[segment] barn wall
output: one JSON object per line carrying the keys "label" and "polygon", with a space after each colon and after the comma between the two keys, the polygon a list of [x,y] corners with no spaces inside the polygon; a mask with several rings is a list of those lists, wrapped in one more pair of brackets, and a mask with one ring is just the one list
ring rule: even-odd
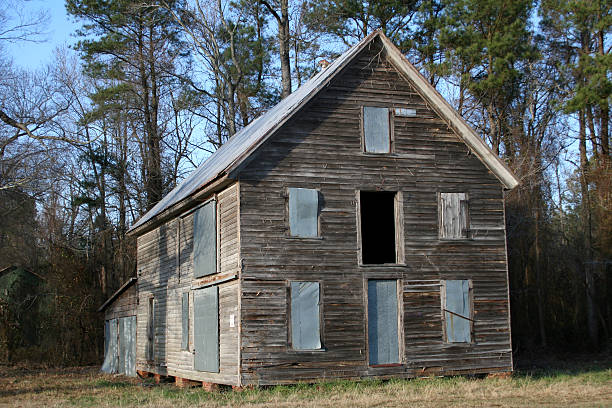
{"label": "barn wall", "polygon": [[137,310],[138,296],[136,284],[133,284],[114,300],[105,310],[105,320],[136,315]]}
{"label": "barn wall", "polygon": [[[243,269],[242,274],[242,380],[244,384],[270,384],[338,377],[377,377],[505,371],[512,370],[502,185],[492,173],[479,161],[384,57],[375,43],[367,49],[303,110],[266,143],[240,174],[240,210]],[[357,194],[359,190],[384,190],[401,192],[404,264],[389,266],[358,266]],[[398,279],[401,292],[399,296],[402,360],[400,366],[372,368],[367,365],[367,279]],[[324,351],[293,351],[288,346],[288,284],[290,280],[321,281],[322,336]],[[441,305],[441,284],[445,279],[471,279],[473,283],[474,318],[474,343],[453,345],[444,342]],[[394,154],[378,155],[362,153],[360,116],[363,105],[417,109],[417,117],[396,117],[392,123]],[[320,190],[320,239],[289,237],[286,208],[288,187],[314,188]],[[472,239],[445,241],[438,238],[438,192],[464,192],[469,195]]]}
{"label": "barn wall", "polygon": [[[195,380],[228,384],[238,384],[238,367],[239,355],[238,344],[239,298],[238,294],[239,254],[238,208],[238,185],[234,184],[216,195],[218,228],[218,273],[198,279],[193,278],[193,211],[187,212],[138,238],[139,303],[137,359],[138,369]],[[216,284],[219,290],[220,373],[207,373],[194,370],[193,309],[193,293],[199,288]],[[146,362],[147,300],[152,294],[156,302],[156,362]],[[182,295],[186,292],[190,293],[189,344],[187,350],[182,350]],[[230,317],[233,313],[235,321],[234,327],[230,327]]]}

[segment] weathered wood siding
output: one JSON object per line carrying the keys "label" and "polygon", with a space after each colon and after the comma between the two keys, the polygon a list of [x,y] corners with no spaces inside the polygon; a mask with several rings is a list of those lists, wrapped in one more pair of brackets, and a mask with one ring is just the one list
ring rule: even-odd
{"label": "weathered wood siding", "polygon": [[[244,384],[270,384],[337,377],[396,376],[417,376],[433,372],[443,374],[512,370],[502,184],[469,150],[375,47],[364,52],[302,111],[265,144],[239,175],[240,188],[241,256],[243,260],[241,313],[242,319],[242,380]],[[357,195],[358,190],[384,190],[402,192],[404,265],[388,266],[358,266]],[[373,368],[368,366],[366,299],[367,279],[398,279],[400,288],[401,366]],[[321,281],[322,336],[324,351],[293,351],[288,346],[288,284],[290,280]],[[448,344],[444,342],[440,291],[441,281],[446,279],[471,279],[473,283],[474,313],[474,342],[470,344]],[[392,124],[394,136],[392,155],[362,154],[360,115],[363,105],[416,109],[416,117],[395,117]],[[288,187],[316,188],[321,192],[320,239],[289,237],[286,204]],[[438,192],[464,192],[470,196],[471,239],[449,241],[438,239]]]}
{"label": "weathered wood siding", "polygon": [[137,309],[138,297],[136,284],[133,284],[122,293],[108,306],[104,312],[105,314],[105,320],[108,320],[123,317],[136,315]]}
{"label": "weathered wood siding", "polygon": [[[238,385],[239,339],[239,277],[238,185],[234,184],[214,196],[217,203],[218,236],[217,273],[198,279],[193,278],[193,211],[189,211],[138,238],[139,304],[137,359],[137,369],[202,381]],[[194,370],[193,311],[193,293],[200,287],[217,283],[219,287],[219,313],[220,367],[219,373],[201,372]],[[146,339],[147,299],[151,296],[155,297],[155,330],[156,336],[154,365],[146,361]],[[184,292],[190,293],[189,343],[187,351],[182,349],[182,296]],[[233,313],[235,322],[234,327],[230,327],[230,317]],[[213,282],[224,278],[224,283]]]}

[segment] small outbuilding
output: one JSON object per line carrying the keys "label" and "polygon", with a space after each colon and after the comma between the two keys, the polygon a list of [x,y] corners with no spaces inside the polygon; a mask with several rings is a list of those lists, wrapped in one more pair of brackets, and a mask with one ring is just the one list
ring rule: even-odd
{"label": "small outbuilding", "polygon": [[137,304],[138,300],[136,283],[138,278],[129,278],[98,310],[98,312],[103,312],[105,320],[104,333],[105,337],[104,356],[104,360],[101,371],[113,374],[123,374],[129,376],[136,376],[136,350]]}
{"label": "small outbuilding", "polygon": [[375,32],[355,45],[285,99],[235,135],[145,215],[128,232],[137,238],[138,296],[136,342],[136,370],[159,375],[236,386],[279,384],[340,378],[380,378],[511,372],[512,362],[504,204],[504,191],[519,185],[515,176],[382,32]]}

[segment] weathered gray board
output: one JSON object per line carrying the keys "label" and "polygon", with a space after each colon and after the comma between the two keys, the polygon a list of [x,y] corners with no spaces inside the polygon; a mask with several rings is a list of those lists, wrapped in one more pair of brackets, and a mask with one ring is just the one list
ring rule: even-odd
{"label": "weathered gray board", "polygon": [[195,351],[194,368],[199,371],[215,372],[219,372],[219,332],[218,309],[218,286],[213,286],[194,291],[194,339]]}
{"label": "weathered gray board", "polygon": [[216,211],[216,201],[212,200],[197,210],[194,219],[194,277],[200,277],[216,273],[217,269],[216,254],[217,256]]}
{"label": "weathered gray board", "polygon": [[113,319],[105,321],[105,358],[102,366],[101,371],[108,373],[116,373],[118,365],[117,334],[117,319]]}
{"label": "weathered gray board", "polygon": [[369,365],[378,365],[399,363],[398,313],[397,296],[397,280],[368,280],[368,336],[369,358]]}
{"label": "weathered gray board", "polygon": [[385,108],[365,106],[363,109],[363,119],[365,151],[372,153],[390,153],[389,109]]}
{"label": "weathered gray board", "polygon": [[181,347],[182,350],[187,350],[189,342],[189,292],[184,292],[182,296],[182,312],[181,316],[182,320],[182,326]]}
{"label": "weathered gray board", "polygon": [[291,315],[292,343],[293,349],[300,350],[312,350],[321,348],[320,333],[320,320],[319,303],[320,299],[319,288],[319,282],[291,282]]}
{"label": "weathered gray board", "polygon": [[445,313],[447,342],[452,343],[467,343],[471,342],[471,336],[470,311],[471,309],[469,297],[469,280],[446,280]]}
{"label": "weathered gray board", "polygon": [[130,316],[121,318],[109,320],[105,321],[105,359],[101,371],[108,373],[117,373],[132,376],[136,375],[135,361],[136,343],[136,316]]}
{"label": "weathered gray board", "polygon": [[289,212],[290,232],[292,236],[305,237],[316,237],[318,234],[318,190],[301,188],[289,188]]}
{"label": "weathered gray board", "polygon": [[135,376],[136,374],[135,362],[136,344],[136,316],[130,316],[119,319],[119,363],[118,372],[130,376]]}

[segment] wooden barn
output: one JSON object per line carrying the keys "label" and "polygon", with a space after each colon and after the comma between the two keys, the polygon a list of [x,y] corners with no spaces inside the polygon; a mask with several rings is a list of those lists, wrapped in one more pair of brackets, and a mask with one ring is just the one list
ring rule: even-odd
{"label": "wooden barn", "polygon": [[129,233],[137,237],[138,298],[136,367],[139,371],[210,383],[240,386],[279,384],[339,378],[379,378],[510,372],[512,365],[504,204],[504,191],[515,187],[519,182],[508,168],[383,34],[377,31],[354,46],[293,93],[233,137],[134,225]]}

